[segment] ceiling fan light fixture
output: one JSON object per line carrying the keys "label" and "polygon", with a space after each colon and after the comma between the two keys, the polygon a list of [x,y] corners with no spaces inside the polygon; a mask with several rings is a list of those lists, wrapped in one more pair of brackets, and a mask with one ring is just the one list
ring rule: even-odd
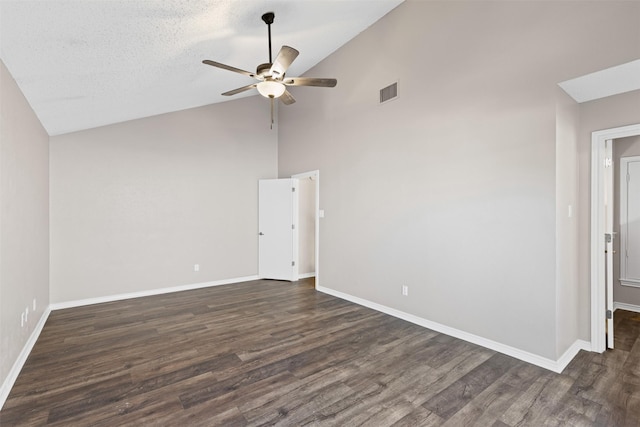
{"label": "ceiling fan light fixture", "polygon": [[273,81],[267,80],[269,81],[263,81],[257,84],[257,89],[261,95],[267,98],[278,98],[283,95],[286,89],[285,85],[279,82]]}

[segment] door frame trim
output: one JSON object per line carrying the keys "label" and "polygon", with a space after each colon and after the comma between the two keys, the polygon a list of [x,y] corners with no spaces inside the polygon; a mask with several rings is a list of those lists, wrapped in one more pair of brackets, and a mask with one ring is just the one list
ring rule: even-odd
{"label": "door frame trim", "polygon": [[320,282],[320,264],[319,259],[320,237],[320,215],[319,217],[320,209],[320,171],[317,170],[310,171],[292,175],[291,177],[299,180],[309,178],[313,178],[315,182],[315,254],[315,287],[319,286]]}
{"label": "door frame trim", "polygon": [[606,141],[631,136],[640,136],[640,124],[625,126],[592,132],[591,145],[591,220],[590,243],[591,252],[590,256],[591,318],[591,343],[592,351],[603,352],[606,348],[605,330],[606,326],[604,320],[606,316],[605,279],[604,256],[605,244],[603,236],[605,232],[604,215],[604,177],[605,145]]}

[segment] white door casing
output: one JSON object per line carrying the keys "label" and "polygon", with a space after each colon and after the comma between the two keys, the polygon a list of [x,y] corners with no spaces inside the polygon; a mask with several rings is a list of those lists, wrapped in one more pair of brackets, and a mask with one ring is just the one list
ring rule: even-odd
{"label": "white door casing", "polygon": [[604,191],[604,219],[605,235],[601,237],[605,239],[605,260],[606,304],[607,344],[607,348],[614,348],[614,323],[613,318],[614,314],[613,303],[613,242],[615,235],[613,231],[614,222],[613,218],[614,206],[614,179],[613,144],[613,140],[606,140],[605,145]]}
{"label": "white door casing", "polygon": [[259,219],[258,248],[259,252],[258,269],[258,277],[265,279],[272,279],[294,281],[298,279],[297,250],[298,241],[297,230],[298,205],[297,196],[298,179],[271,179],[259,181]]}
{"label": "white door casing", "polygon": [[604,205],[604,186],[605,150],[606,140],[613,140],[630,136],[640,135],[640,124],[620,127],[592,132],[591,153],[591,204],[590,215],[591,219],[590,244],[591,249],[590,260],[590,284],[591,308],[590,313],[591,335],[591,351],[602,352],[606,349],[605,331],[606,327],[604,320],[606,316],[605,246]]}

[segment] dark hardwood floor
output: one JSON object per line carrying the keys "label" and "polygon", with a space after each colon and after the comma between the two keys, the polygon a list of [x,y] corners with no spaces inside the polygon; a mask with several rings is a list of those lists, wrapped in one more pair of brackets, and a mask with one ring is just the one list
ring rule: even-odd
{"label": "dark hardwood floor", "polygon": [[616,311],[616,350],[600,354],[581,352],[560,375],[495,352],[315,291],[311,279],[294,284],[276,281],[257,281],[56,311],[52,313],[0,413],[0,426],[147,426],[337,425],[342,426],[567,426],[636,426],[640,424],[640,313]]}

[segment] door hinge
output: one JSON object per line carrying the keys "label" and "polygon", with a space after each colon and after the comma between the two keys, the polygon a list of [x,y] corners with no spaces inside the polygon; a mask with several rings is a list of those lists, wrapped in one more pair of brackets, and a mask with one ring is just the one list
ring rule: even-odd
{"label": "door hinge", "polygon": [[605,233],[605,242],[607,243],[611,243],[612,241],[612,234],[610,233]]}
{"label": "door hinge", "polygon": [[291,264],[293,266],[295,266],[295,261],[292,261]]}
{"label": "door hinge", "polygon": [[295,192],[296,191],[294,186],[293,188],[292,186],[292,192]]}
{"label": "door hinge", "polygon": [[605,167],[611,167],[612,163],[612,158],[605,158]]}
{"label": "door hinge", "polygon": [[292,224],[292,228],[291,226],[292,230],[295,230],[295,224]]}
{"label": "door hinge", "polygon": [[611,319],[613,318],[612,313],[612,311],[611,310],[607,310],[606,313],[606,317],[607,319]]}

